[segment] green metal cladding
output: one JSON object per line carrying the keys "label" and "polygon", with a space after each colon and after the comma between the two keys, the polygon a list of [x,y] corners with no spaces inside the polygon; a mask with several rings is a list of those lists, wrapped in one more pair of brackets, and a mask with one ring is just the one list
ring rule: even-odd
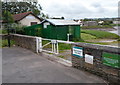
{"label": "green metal cladding", "polygon": [[69,32],[70,36],[70,40],[80,40],[80,25],[53,25],[51,22],[45,29],[44,24],[46,22],[43,22],[43,23],[31,26],[25,28],[25,31],[26,35],[35,36],[37,36],[50,39],[66,40],[67,40],[67,35]]}

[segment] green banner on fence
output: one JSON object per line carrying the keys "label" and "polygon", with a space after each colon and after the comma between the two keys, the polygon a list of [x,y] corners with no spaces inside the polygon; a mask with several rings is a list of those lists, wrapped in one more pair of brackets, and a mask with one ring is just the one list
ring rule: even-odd
{"label": "green banner on fence", "polygon": [[105,52],[104,51],[102,56],[103,58],[103,64],[106,65],[117,68],[120,68],[120,55],[116,54],[109,53]]}

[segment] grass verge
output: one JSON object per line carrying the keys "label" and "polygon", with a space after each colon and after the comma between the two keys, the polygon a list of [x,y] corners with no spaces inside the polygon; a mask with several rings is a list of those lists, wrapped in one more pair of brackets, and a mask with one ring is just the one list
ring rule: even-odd
{"label": "grass verge", "polygon": [[[0,38],[0,48],[5,47],[9,46],[8,45],[8,40],[1,40]],[[10,42],[12,47],[15,43],[16,42],[12,40]]]}
{"label": "grass verge", "polygon": [[96,26],[84,26],[80,27],[83,29],[87,29],[94,28],[92,29],[97,28],[113,28],[113,26],[109,25],[98,25]]}
{"label": "grass verge", "polygon": [[89,34],[96,37],[96,38],[101,39],[119,39],[120,37],[116,34],[104,31],[92,30],[81,30],[81,33]]}

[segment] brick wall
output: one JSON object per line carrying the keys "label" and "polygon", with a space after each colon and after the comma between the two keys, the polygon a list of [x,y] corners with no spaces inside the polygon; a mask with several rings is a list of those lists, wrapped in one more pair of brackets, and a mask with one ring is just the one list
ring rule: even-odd
{"label": "brick wall", "polygon": [[[76,46],[78,47],[82,47],[83,49],[83,55],[82,59],[81,57],[74,56],[72,53],[72,66],[78,69],[88,71],[92,73],[102,77],[104,79],[111,83],[119,83],[120,85],[120,68],[113,67],[108,65],[103,64],[103,52],[115,54],[118,54],[119,56],[120,57],[120,48],[115,47],[111,47],[107,46],[98,45],[83,43],[77,43],[73,44],[73,48],[75,46],[76,48]],[[85,54],[92,55],[93,57],[93,64],[91,64],[85,61]],[[120,58],[119,59],[119,65],[120,63]]]}

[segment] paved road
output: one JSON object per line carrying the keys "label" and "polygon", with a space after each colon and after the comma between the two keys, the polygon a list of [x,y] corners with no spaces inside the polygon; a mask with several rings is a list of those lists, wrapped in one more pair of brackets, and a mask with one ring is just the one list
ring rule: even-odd
{"label": "paved road", "polygon": [[18,47],[13,47],[11,48],[3,48],[3,79],[3,83],[104,83],[104,81],[100,78],[96,76],[89,73],[78,70],[71,67],[67,67],[49,60],[44,57],[38,55],[28,50]]}

